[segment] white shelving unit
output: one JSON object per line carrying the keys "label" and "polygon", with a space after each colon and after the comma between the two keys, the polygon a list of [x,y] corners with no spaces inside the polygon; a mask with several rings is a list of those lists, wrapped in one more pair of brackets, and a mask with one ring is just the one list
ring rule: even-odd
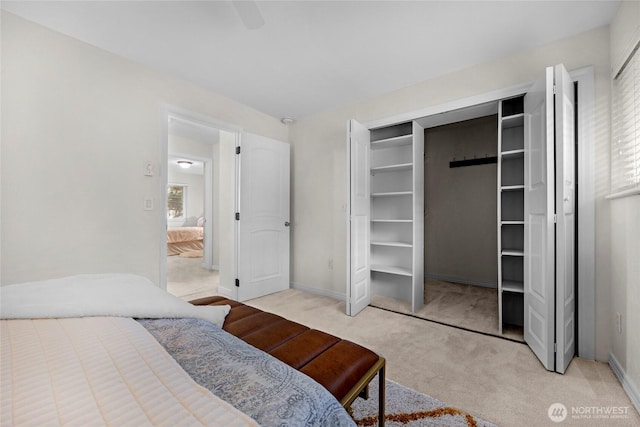
{"label": "white shelving unit", "polygon": [[499,329],[501,334],[505,324],[520,326],[523,325],[524,286],[523,282],[524,274],[523,268],[524,252],[524,129],[523,96],[500,101],[498,111],[498,182],[498,219],[497,223],[498,239],[498,279]]}
{"label": "white shelving unit", "polygon": [[387,127],[371,130],[371,237],[370,241],[371,261],[371,279],[372,293],[410,302],[413,311],[417,310],[424,304],[424,270],[423,266],[424,246],[423,238],[424,224],[423,214],[424,208],[424,129],[414,121]]}

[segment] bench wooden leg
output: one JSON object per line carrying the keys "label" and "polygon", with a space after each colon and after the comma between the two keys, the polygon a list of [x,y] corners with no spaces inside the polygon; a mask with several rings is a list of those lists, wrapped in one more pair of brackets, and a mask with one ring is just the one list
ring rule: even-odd
{"label": "bench wooden leg", "polygon": [[379,407],[378,414],[380,426],[384,426],[385,406],[385,383],[385,370],[386,362],[384,358],[380,357],[379,359],[349,392],[339,401],[352,417],[353,413],[351,407],[351,403],[358,397],[368,396],[368,385],[378,374],[379,384]]}

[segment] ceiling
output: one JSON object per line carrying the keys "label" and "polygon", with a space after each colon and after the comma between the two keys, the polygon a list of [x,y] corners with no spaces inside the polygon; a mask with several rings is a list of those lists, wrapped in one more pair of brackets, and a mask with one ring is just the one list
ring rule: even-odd
{"label": "ceiling", "polygon": [[257,1],[257,7],[265,24],[255,30],[247,28],[231,1],[69,1],[1,1],[2,9],[109,51],[191,82],[278,118],[288,116],[297,119],[328,109],[356,102],[442,75],[609,24],[617,9],[620,1],[408,1]]}
{"label": "ceiling", "polygon": [[[171,173],[176,174],[203,175],[204,175],[204,162],[187,156],[176,156],[168,155],[168,166]],[[187,161],[191,162],[191,166],[187,168],[183,168],[179,165],[178,161]]]}

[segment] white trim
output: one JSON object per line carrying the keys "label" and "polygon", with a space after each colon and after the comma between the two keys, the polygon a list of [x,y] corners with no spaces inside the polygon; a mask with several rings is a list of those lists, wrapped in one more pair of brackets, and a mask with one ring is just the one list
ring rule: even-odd
{"label": "white trim", "polygon": [[[344,298],[346,307],[345,310],[346,315],[351,316],[351,306],[350,302],[351,294],[351,235],[351,193],[353,190],[351,180],[351,170],[352,166],[351,162],[350,129],[351,120],[348,120],[346,124],[346,182],[347,193],[346,196],[345,212],[346,240],[346,286]],[[295,287],[295,283],[291,285]]]}
{"label": "white trim", "polygon": [[612,200],[616,199],[629,197],[637,195],[640,195],[640,186],[636,186],[633,188],[613,193],[606,196],[605,197],[606,200]]}
{"label": "white trim", "polygon": [[527,83],[523,83],[506,88],[482,94],[460,99],[414,111],[404,113],[381,119],[370,121],[363,124],[366,128],[371,129],[417,120],[424,117],[448,112],[460,109],[472,107],[491,102],[496,102],[500,100],[505,99],[524,94],[531,85],[531,81]]}
{"label": "white trim", "polygon": [[637,49],[640,42],[640,25],[635,30],[633,35],[629,39],[628,44],[621,54],[616,60],[617,61],[612,68],[612,74],[613,79],[616,79],[622,71],[628,62],[631,57],[633,52]]}
{"label": "white trim", "polygon": [[294,282],[290,282],[290,288],[307,292],[313,294],[332,298],[341,301],[346,301],[346,294],[340,292],[323,289],[318,288],[303,284]]}
{"label": "white trim", "polygon": [[595,360],[595,333],[596,329],[595,300],[595,194],[595,66],[589,66],[570,72],[571,78],[578,83],[578,126],[577,133],[578,137],[577,162],[578,177],[577,181],[578,213],[578,230],[577,234],[578,244],[576,257],[578,264],[578,345],[577,352],[579,356],[591,360]]}
{"label": "white trim", "polygon": [[214,203],[214,170],[213,172],[214,158],[212,157],[204,161],[204,219],[205,223],[203,224],[204,236],[203,242],[204,246],[203,259],[203,267],[210,270],[213,269],[213,262],[216,252],[216,246],[214,243],[218,237],[216,234],[218,230],[214,228],[214,213],[218,207]]}
{"label": "white trim", "polygon": [[632,403],[638,413],[640,413],[640,393],[638,389],[631,379],[626,373],[616,358],[613,353],[610,353],[608,362],[610,366]]}

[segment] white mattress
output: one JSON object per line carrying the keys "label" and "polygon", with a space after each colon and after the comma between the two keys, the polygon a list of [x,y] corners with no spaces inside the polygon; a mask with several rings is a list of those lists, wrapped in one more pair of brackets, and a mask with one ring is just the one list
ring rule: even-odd
{"label": "white mattress", "polygon": [[257,425],[254,421],[194,382],[149,333],[132,318],[91,317],[87,318],[1,320],[1,336],[1,426],[91,426],[95,425],[132,426],[154,425],[159,426],[238,426]]}

